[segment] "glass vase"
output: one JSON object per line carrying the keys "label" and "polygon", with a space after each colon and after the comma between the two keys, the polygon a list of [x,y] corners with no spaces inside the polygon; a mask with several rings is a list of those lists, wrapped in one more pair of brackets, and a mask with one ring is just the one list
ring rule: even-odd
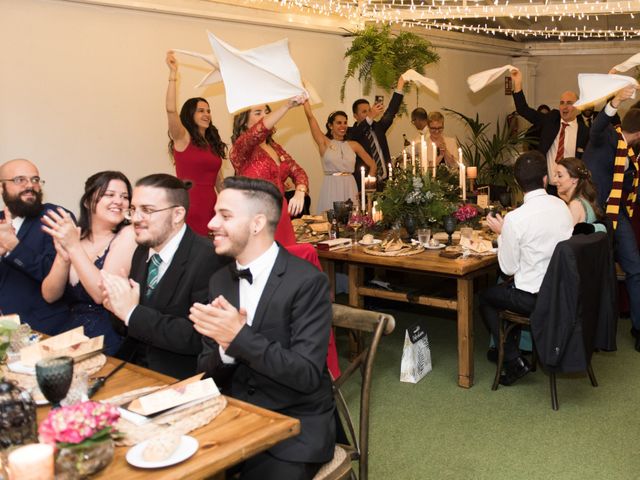
{"label": "glass vase", "polygon": [[5,380],[0,380],[0,449],[4,450],[14,446],[37,442],[36,406],[31,396],[28,392]]}
{"label": "glass vase", "polygon": [[85,444],[81,443],[73,446],[59,448],[55,464],[56,480],[73,480],[86,478],[95,473],[101,470],[111,463],[114,455],[114,444],[112,438],[106,438],[105,440]]}

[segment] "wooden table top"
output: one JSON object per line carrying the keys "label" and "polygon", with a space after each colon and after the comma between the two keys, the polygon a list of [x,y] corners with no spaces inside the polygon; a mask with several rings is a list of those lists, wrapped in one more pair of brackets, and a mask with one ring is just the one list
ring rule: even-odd
{"label": "wooden table top", "polygon": [[318,254],[321,259],[343,261],[366,264],[376,266],[405,269],[429,273],[436,273],[458,277],[464,276],[482,269],[497,264],[497,255],[451,259],[439,256],[441,250],[426,250],[419,254],[408,256],[376,256],[364,252],[364,247],[356,245],[348,249],[333,251],[318,250]]}
{"label": "wooden table top", "polygon": [[[173,466],[159,469],[142,469],[131,466],[126,461],[125,457],[129,447],[117,447],[113,462],[93,478],[132,480],[137,479],[195,479],[208,477],[267,449],[285,439],[297,435],[300,430],[299,420],[286,416],[228,397],[228,406],[213,421],[189,434],[199,441],[199,449],[192,457]],[[173,383],[176,379],[133,365],[127,365],[108,380],[103,387],[93,399],[101,400],[139,388]],[[95,376],[107,374],[121,362],[116,359],[108,358],[107,365]],[[38,422],[43,421],[50,407],[38,407]]]}

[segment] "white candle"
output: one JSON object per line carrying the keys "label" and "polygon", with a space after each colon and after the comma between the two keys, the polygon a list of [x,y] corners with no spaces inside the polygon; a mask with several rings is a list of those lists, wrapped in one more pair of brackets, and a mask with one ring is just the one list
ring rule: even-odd
{"label": "white candle", "polygon": [[415,165],[415,141],[412,141],[411,144],[411,160],[413,165]]}
{"label": "white candle", "polygon": [[364,212],[365,206],[365,193],[366,187],[365,172],[365,168],[361,166],[361,208]]}
{"label": "white candle", "polygon": [[468,179],[476,179],[477,177],[477,167],[475,166],[471,166],[466,168],[466,175]]}
{"label": "white candle", "polygon": [[465,166],[461,161],[459,164],[460,186],[460,187],[462,191],[462,199],[464,203],[466,200],[466,181],[465,170]]}
{"label": "white candle", "polygon": [[464,163],[463,160],[462,150],[459,146],[458,151],[458,162],[463,163]]}
{"label": "white candle", "polygon": [[393,178],[392,163],[388,163],[388,176],[389,180],[392,180]]}
{"label": "white candle", "polygon": [[433,170],[432,174],[434,179],[436,178],[437,160],[437,148],[436,144],[432,142],[432,150]]}
{"label": "white candle", "polygon": [[403,167],[406,171],[407,165],[407,154],[406,150],[403,150]]}
{"label": "white candle", "polygon": [[420,166],[421,174],[426,168],[428,172],[427,153],[427,145],[424,139],[424,135],[422,135],[421,146],[421,151],[420,160],[421,164]]}
{"label": "white candle", "polygon": [[8,457],[9,475],[10,480],[54,480],[54,449],[52,445],[38,443],[26,445],[17,449],[10,453]]}

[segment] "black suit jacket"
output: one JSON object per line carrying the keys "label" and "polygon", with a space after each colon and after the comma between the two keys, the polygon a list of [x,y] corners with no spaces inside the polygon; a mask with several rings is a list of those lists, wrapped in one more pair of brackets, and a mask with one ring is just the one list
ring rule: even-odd
{"label": "black suit jacket", "polygon": [[[148,247],[139,246],[135,251],[132,260],[130,277],[141,285],[141,303],[132,311],[128,327],[124,332],[126,339],[118,354],[120,358],[129,359],[133,355],[132,361],[147,368],[181,379],[194,375],[197,367],[197,357],[202,348],[201,336],[194,328],[188,317],[190,308],[195,302],[206,303],[208,282],[212,274],[229,260],[217,256],[210,241],[203,237],[197,235],[188,227],[169,266],[149,299],[145,298],[144,293],[148,268]],[[123,325],[122,321],[116,320],[117,324]]]}
{"label": "black suit jacket", "polygon": [[[392,161],[386,135],[387,130],[391,127],[402,103],[403,98],[403,94],[394,92],[388,106],[380,120],[372,122],[371,127],[375,133],[382,152],[385,165]],[[349,127],[347,134],[347,139],[359,142],[367,152],[373,158],[370,144],[367,135],[369,125],[366,120]],[[364,166],[368,175],[368,167],[360,157],[357,156],[354,176],[358,185],[358,189],[361,189],[360,167]],[[379,170],[378,175],[383,174]]]}
{"label": "black suit jacket", "polygon": [[[300,462],[326,462],[332,458],[335,442],[334,403],[330,378],[326,365],[326,357],[332,317],[332,310],[327,277],[308,262],[293,256],[280,246],[279,253],[257,307],[251,327],[245,324],[225,353],[236,358],[236,365],[223,364],[220,358],[218,345],[211,339],[204,337],[198,368],[212,376],[225,392],[238,399],[300,419],[302,433],[271,448],[269,452],[279,459]],[[228,268],[222,268],[212,277],[209,290],[210,299],[222,295],[238,309],[239,303],[239,286]]]}
{"label": "black suit jacket", "polygon": [[[560,129],[561,118],[559,110],[555,109],[548,113],[541,113],[530,107],[527,103],[523,91],[513,93],[513,97],[515,104],[517,113],[540,129],[540,139],[536,149],[545,155],[554,142]],[[576,141],[576,157],[581,159],[589,139],[589,130],[582,121],[578,121],[578,129]]]}
{"label": "black suit jacket", "polygon": [[[56,205],[44,204],[42,216],[31,219],[25,219],[18,233],[19,245],[7,256],[0,256],[0,310],[5,314],[19,314],[23,323],[28,323],[33,329],[49,335],[55,335],[64,331],[69,315],[68,305],[62,300],[49,304],[43,298],[41,292],[41,283],[48,274],[55,258],[56,253],[51,236],[42,231],[40,218],[49,210],[58,209]],[[0,218],[4,218],[4,213],[0,212]]]}

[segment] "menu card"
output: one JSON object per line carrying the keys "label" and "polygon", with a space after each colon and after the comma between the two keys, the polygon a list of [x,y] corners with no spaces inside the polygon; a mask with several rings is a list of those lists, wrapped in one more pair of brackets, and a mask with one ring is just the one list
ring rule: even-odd
{"label": "menu card", "polygon": [[103,349],[104,340],[104,336],[100,336],[92,338],[87,337],[84,333],[84,329],[82,326],[49,338],[37,343],[25,347],[20,350],[21,363],[26,366],[32,366],[40,360],[46,358],[65,356],[77,358]]}

